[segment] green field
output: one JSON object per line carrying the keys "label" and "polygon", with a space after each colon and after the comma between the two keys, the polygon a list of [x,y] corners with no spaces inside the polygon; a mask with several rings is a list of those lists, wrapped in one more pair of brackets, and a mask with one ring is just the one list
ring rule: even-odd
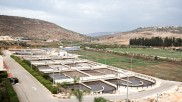
{"label": "green field", "polygon": [[[169,80],[182,81],[182,64],[178,64],[166,62],[157,61],[153,60],[148,60],[142,59],[132,58],[132,71],[133,71],[149,75],[154,76],[160,78]],[[131,57],[121,56],[109,53],[105,53],[89,51],[81,50],[82,51],[78,51],[72,52],[83,56],[80,57],[82,58],[88,59],[90,60],[105,64],[105,60],[106,62],[106,64],[117,67],[128,70],[131,70]]]}
{"label": "green field", "polygon": [[122,56],[114,55],[116,54],[106,53],[107,54],[103,53],[88,51],[82,51],[84,50],[75,52],[77,54],[82,55],[84,55],[80,57],[83,58],[88,59],[90,60],[105,64],[105,63],[109,65],[111,65],[117,67],[121,67],[121,68],[130,70],[131,68],[131,61],[132,63],[132,68],[138,67],[141,66],[146,66],[159,63],[160,62],[154,61],[149,61],[151,60],[145,61],[147,60],[132,58],[131,60],[131,57]]}
{"label": "green field", "polygon": [[152,55],[156,56],[160,56],[174,58],[182,58],[182,52],[171,50],[160,49],[146,48],[116,48],[112,49],[108,49],[106,50],[111,50],[121,52],[129,52],[139,54]]}

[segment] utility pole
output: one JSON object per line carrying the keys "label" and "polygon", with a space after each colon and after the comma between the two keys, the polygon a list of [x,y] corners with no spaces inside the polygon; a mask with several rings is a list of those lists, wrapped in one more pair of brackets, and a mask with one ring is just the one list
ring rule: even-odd
{"label": "utility pole", "polygon": [[[54,74],[54,67],[52,68],[53,70],[53,88],[54,86],[54,79],[55,81]],[[52,63],[56,62],[52,59],[50,59],[54,62]]]}
{"label": "utility pole", "polygon": [[54,67],[53,70],[53,88],[54,86],[54,78],[55,80],[54,75]]}
{"label": "utility pole", "polygon": [[127,76],[127,93],[126,100],[127,98],[126,102],[128,102],[128,97],[129,95],[128,96],[129,92],[129,87],[128,89],[129,85],[129,82],[128,84],[129,80],[129,76],[126,74],[122,72],[121,73],[126,76]]}
{"label": "utility pole", "polygon": [[[30,60],[31,68],[31,72],[32,70],[32,64]],[[31,58],[33,54],[33,53],[32,51],[31,54]]]}
{"label": "utility pole", "polygon": [[132,67],[133,59],[133,53],[131,56],[131,69],[130,69],[132,72],[132,68],[133,66]]}
{"label": "utility pole", "polygon": [[106,63],[106,49],[105,51],[105,65]]}

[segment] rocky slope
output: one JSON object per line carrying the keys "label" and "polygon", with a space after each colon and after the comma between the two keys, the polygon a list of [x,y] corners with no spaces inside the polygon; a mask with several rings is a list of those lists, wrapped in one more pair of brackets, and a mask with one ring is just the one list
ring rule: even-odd
{"label": "rocky slope", "polygon": [[0,15],[0,36],[4,35],[16,37],[26,37],[34,39],[40,39],[44,40],[51,39],[64,40],[68,40],[81,41],[87,39],[87,37],[85,36],[70,30],[68,30],[57,25],[56,24],[41,20],[35,19],[26,18],[22,17],[10,16]]}

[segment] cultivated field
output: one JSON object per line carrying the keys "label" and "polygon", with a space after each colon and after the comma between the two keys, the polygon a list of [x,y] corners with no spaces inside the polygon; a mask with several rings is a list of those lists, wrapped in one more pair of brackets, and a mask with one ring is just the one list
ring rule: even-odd
{"label": "cultivated field", "polygon": [[[142,59],[132,58],[132,69],[133,71],[149,75],[164,79],[169,80],[182,81],[182,64],[176,63],[164,62],[164,61],[146,60]],[[131,57],[121,56],[113,54],[108,53],[104,54],[106,53],[95,52],[82,50],[80,51],[75,51],[74,53],[82,55],[84,55],[80,57],[84,58],[101,63],[105,63],[106,61],[106,64],[117,67],[128,70],[131,70]]]}
{"label": "cultivated field", "polygon": [[117,48],[113,49],[107,49],[110,50],[121,52],[129,52],[139,54],[151,55],[158,56],[166,57],[175,58],[182,58],[182,52],[171,50],[160,49],[156,48],[157,49],[151,48]]}

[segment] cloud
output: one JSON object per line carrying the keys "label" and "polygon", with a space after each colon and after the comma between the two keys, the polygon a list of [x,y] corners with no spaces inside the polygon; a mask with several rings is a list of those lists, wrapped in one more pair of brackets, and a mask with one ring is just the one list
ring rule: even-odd
{"label": "cloud", "polygon": [[68,29],[76,31],[82,33],[86,33],[106,31],[125,31],[129,30],[134,29],[141,26],[157,26],[178,25],[182,25],[182,18],[181,20],[182,14],[181,8],[182,1],[180,0],[124,0],[1,0],[0,2],[1,14],[7,15],[22,16],[32,18],[36,18],[45,20],[53,22],[59,25]]}
{"label": "cloud", "polygon": [[1,7],[1,11],[0,9],[2,15],[6,15],[19,16],[31,18],[34,18],[44,20],[53,21],[54,20],[54,16],[46,12],[42,11],[37,11],[33,10],[25,9],[11,8]]}

